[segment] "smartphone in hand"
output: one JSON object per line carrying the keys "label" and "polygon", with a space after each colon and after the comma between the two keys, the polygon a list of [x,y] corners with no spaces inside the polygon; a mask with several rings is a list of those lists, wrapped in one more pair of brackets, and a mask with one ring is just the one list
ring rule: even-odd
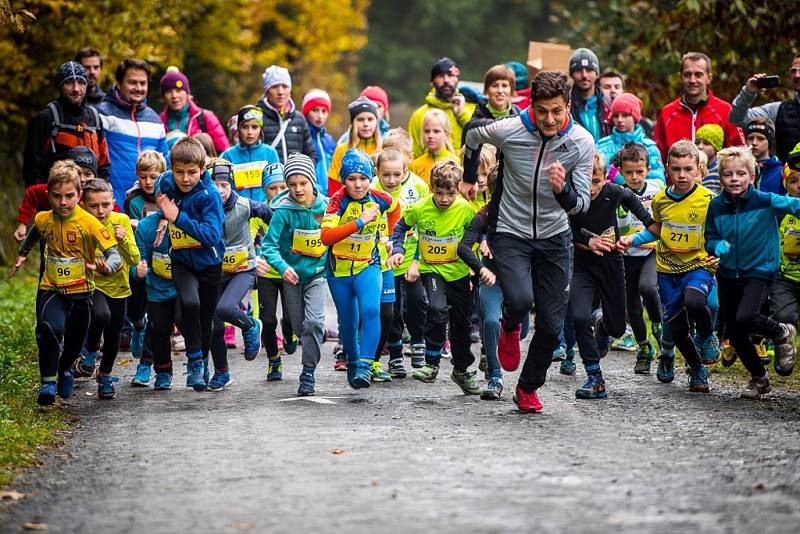
{"label": "smartphone in hand", "polygon": [[771,75],[760,78],[756,82],[756,86],[760,89],[775,88],[780,86],[780,75]]}

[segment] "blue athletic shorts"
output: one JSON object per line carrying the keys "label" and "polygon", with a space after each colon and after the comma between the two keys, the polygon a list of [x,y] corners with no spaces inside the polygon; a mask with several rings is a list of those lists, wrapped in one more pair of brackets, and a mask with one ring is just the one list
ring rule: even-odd
{"label": "blue athletic shorts", "polygon": [[396,299],[395,292],[395,283],[393,271],[391,269],[382,272],[382,289],[380,303],[394,303]]}
{"label": "blue athletic shorts", "polygon": [[713,275],[708,271],[704,269],[697,269],[683,274],[674,274],[658,273],[658,287],[663,309],[663,321],[667,322],[680,312],[684,308],[683,297],[683,292],[685,288],[690,287],[702,293],[707,299],[715,285],[715,280]]}

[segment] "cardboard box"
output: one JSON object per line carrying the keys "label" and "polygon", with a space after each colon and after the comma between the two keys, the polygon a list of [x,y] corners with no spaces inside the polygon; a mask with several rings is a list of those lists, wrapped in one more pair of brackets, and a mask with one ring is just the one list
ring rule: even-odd
{"label": "cardboard box", "polygon": [[542,70],[550,70],[561,71],[568,75],[569,65],[569,59],[573,51],[569,45],[560,43],[541,42],[531,41],[529,45],[527,64],[530,78]]}

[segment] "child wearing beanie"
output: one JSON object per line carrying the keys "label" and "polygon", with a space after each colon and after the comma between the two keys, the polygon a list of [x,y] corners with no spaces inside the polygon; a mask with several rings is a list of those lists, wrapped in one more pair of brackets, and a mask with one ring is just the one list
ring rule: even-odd
{"label": "child wearing beanie", "polygon": [[617,153],[628,143],[636,143],[644,146],[647,151],[649,171],[647,176],[647,180],[658,180],[664,183],[665,179],[664,167],[661,159],[661,155],[655,141],[646,137],[643,129],[640,124],[642,103],[639,98],[630,93],[623,93],[612,102],[610,118],[613,129],[609,135],[600,139],[597,144],[597,151],[605,158],[607,175],[611,181],[621,185],[625,182],[619,174],[620,163],[615,163]]}
{"label": "child wearing beanie", "polygon": [[318,191],[327,197],[328,191],[328,170],[333,157],[336,146],[335,141],[325,128],[331,109],[331,100],[328,94],[320,89],[313,89],[304,96],[302,103],[302,112],[308,123],[312,141],[317,155],[316,172],[316,180]]}
{"label": "child wearing beanie", "polygon": [[371,155],[381,150],[382,140],[378,126],[379,116],[375,103],[366,97],[360,97],[348,105],[348,110],[350,119],[349,140],[346,144],[341,144],[336,147],[328,173],[328,196],[332,198],[335,193],[343,187],[339,176],[344,155],[350,149],[354,148],[366,154]]}
{"label": "child wearing beanie", "polygon": [[[770,307],[774,321],[796,325],[798,320],[798,295],[800,295],[800,240],[796,239],[800,231],[800,218],[790,214],[780,219],[779,228],[781,236],[780,243],[781,252],[780,257],[780,270],[776,278],[772,281],[770,293]],[[787,191],[789,197],[800,197],[800,142],[790,153],[782,172],[782,185]]]}
{"label": "child wearing beanie", "polygon": [[[329,202],[316,188],[316,172],[313,161],[304,154],[290,154],[284,170],[288,191],[281,193],[272,200],[273,217],[262,245],[262,255],[272,270],[281,275],[283,287],[284,316],[288,316],[295,331],[299,333],[302,344],[302,359],[303,369],[299,379],[298,396],[306,396],[315,394],[315,383],[314,372],[319,362],[324,333],[326,289],[325,280],[325,268],[327,257],[327,247],[322,243],[319,222],[324,216]],[[274,364],[271,357],[270,368]]]}
{"label": "child wearing beanie", "polygon": [[390,235],[400,215],[399,203],[390,195],[369,187],[374,174],[373,160],[365,152],[350,148],[342,157],[339,174],[343,186],[331,196],[321,227],[321,237],[323,244],[329,247],[327,262],[328,284],[338,313],[340,338],[346,352],[348,383],[356,389],[370,386],[372,376],[370,372],[381,330],[379,303],[382,289],[381,255],[377,247],[384,246],[379,227],[381,215],[386,214],[387,231]]}
{"label": "child wearing beanie", "polygon": [[724,140],[724,132],[721,126],[717,124],[710,123],[702,126],[695,132],[695,143],[699,149],[705,153],[708,159],[707,168],[708,172],[702,180],[702,185],[711,191],[717,196],[721,190],[717,158],[717,154],[722,148]]}
{"label": "child wearing beanie", "polygon": [[782,176],[784,168],[783,163],[774,155],[775,145],[775,129],[774,124],[769,118],[759,117],[749,122],[744,130],[746,142],[757,162],[757,175],[756,182],[758,190],[784,195],[786,191],[784,186]]}
{"label": "child wearing beanie", "polygon": [[277,151],[272,147],[262,142],[263,112],[256,106],[249,105],[241,108],[237,114],[237,133],[239,142],[221,154],[221,158],[232,163],[235,187],[238,194],[246,198],[265,202],[266,197],[262,171],[268,164],[280,162]]}

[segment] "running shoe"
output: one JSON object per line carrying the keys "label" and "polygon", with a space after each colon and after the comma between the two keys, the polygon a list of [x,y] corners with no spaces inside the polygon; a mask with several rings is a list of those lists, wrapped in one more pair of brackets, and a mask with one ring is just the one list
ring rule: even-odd
{"label": "running shoe", "polygon": [[671,383],[675,377],[675,368],[674,364],[675,358],[674,352],[669,352],[662,350],[659,357],[659,363],[657,369],[656,376],[660,383]]}
{"label": "running shoe", "polygon": [[542,411],[543,405],[539,399],[536,391],[530,392],[525,392],[518,384],[513,399],[514,402],[517,406],[519,411],[525,413],[537,413]]}
{"label": "running shoe", "polygon": [[389,373],[392,378],[407,378],[407,372],[404,366],[403,358],[396,358],[388,361],[388,369]]}
{"label": "running shoe", "polygon": [[562,361],[560,365],[559,372],[564,375],[571,376],[575,375],[576,369],[576,365],[574,361],[573,357],[568,357],[563,361]]}
{"label": "running shoe", "polygon": [[502,379],[495,377],[489,379],[479,397],[483,400],[498,400],[502,397],[503,387]]}
{"label": "running shoe", "polygon": [[189,361],[187,364],[187,379],[186,386],[192,388],[196,391],[203,391],[207,389],[206,368],[206,364],[202,358],[197,358]]}
{"label": "running shoe", "polygon": [[501,319],[501,324],[500,333],[498,339],[498,358],[502,368],[509,372],[514,371],[519,367],[521,355],[520,352],[520,340],[521,324],[511,331],[506,330]]}
{"label": "running shoe", "polygon": [[555,350],[552,355],[552,362],[560,362],[565,360],[566,356],[566,349],[563,345],[559,345]]}
{"label": "running shoe", "polygon": [[222,391],[225,387],[231,383],[231,379],[230,372],[228,371],[221,373],[215,371],[213,377],[209,381],[207,387],[208,391],[217,392]]}
{"label": "running shoe", "polygon": [[304,367],[299,378],[299,385],[297,393],[298,396],[310,396],[315,394],[315,375],[314,377],[315,368],[309,367]]}
{"label": "running shoe", "polygon": [[413,344],[411,347],[411,362],[412,368],[422,368],[425,364],[425,343],[421,344]]}
{"label": "running shoe", "polygon": [[298,338],[293,334],[288,338],[284,338],[283,343],[284,351],[290,355],[295,353],[297,349],[298,343]]}
{"label": "running shoe", "polygon": [[634,338],[633,333],[627,332],[620,338],[616,338],[612,340],[611,347],[614,350],[620,350],[632,352],[637,350],[637,345]]}
{"label": "running shoe", "polygon": [[56,382],[46,382],[41,385],[38,391],[37,398],[37,404],[44,406],[54,404],[56,396]]}
{"label": "running shoe", "polygon": [[385,371],[379,361],[372,361],[370,368],[371,378],[371,382],[391,382],[392,378],[390,374]]}
{"label": "running shoe", "polygon": [[755,400],[760,399],[762,395],[769,393],[771,390],[771,383],[769,377],[766,376],[761,378],[752,378],[749,382],[745,389],[741,392],[740,397],[746,399],[750,399]]}
{"label": "running shoe", "polygon": [[716,335],[714,333],[704,338],[700,338],[700,336],[695,336],[694,341],[699,350],[701,360],[704,365],[711,365],[719,361],[720,357],[719,341]]}
{"label": "running shoe", "polygon": [[172,390],[172,384],[173,372],[157,372],[155,376],[154,386],[154,390]]}
{"label": "running shoe", "polygon": [[70,369],[58,373],[57,386],[57,394],[63,399],[70,399],[73,393],[74,383],[74,377],[72,369]]}
{"label": "running shoe", "polygon": [[356,362],[348,365],[348,377],[351,387],[358,389],[371,387],[371,368],[372,360],[360,359]]}
{"label": "running shoe", "polygon": [[96,378],[98,399],[109,400],[115,398],[115,388],[114,383],[118,381],[119,379],[110,375],[98,374]]}
{"label": "running shoe", "polygon": [[795,338],[797,334],[794,324],[784,323],[782,326],[784,332],[782,336],[774,341],[775,347],[774,370],[781,376],[787,376],[792,373],[795,365],[797,353],[795,342]]}
{"label": "running shoe", "polygon": [[644,345],[640,345],[636,357],[636,362],[634,368],[634,374],[650,374],[651,363],[655,355],[655,351],[651,343],[648,340]]}
{"label": "running shoe", "polygon": [[283,376],[283,372],[282,361],[280,357],[269,358],[268,371],[266,379],[268,381],[278,381],[282,380]]}
{"label": "running shoe", "polygon": [[261,321],[258,319],[254,319],[254,325],[249,329],[243,332],[242,334],[244,342],[244,355],[246,360],[251,361],[256,358],[261,348],[261,334],[263,326]]}
{"label": "running shoe", "polygon": [[89,351],[84,347],[81,351],[81,355],[76,361],[73,368],[73,373],[75,378],[91,377],[94,373],[96,360],[99,355],[99,351]]}
{"label": "running shoe", "polygon": [[462,391],[466,395],[480,395],[482,391],[481,388],[476,379],[477,372],[468,370],[463,371],[459,371],[454,368],[451,373],[451,379]]}
{"label": "running shoe", "polygon": [[581,399],[603,399],[607,398],[607,393],[604,378],[599,375],[588,375],[586,381],[575,393],[576,398]]}
{"label": "running shoe", "polygon": [[426,363],[424,365],[413,372],[412,377],[417,380],[428,383],[434,383],[438,375],[439,370],[439,366]]}
{"label": "running shoe", "polygon": [[700,365],[698,368],[688,367],[688,377],[689,391],[692,392],[709,393],[708,370],[704,365]]}
{"label": "running shoe", "polygon": [[131,386],[136,387],[148,387],[151,380],[151,376],[152,368],[150,364],[144,363],[139,363],[137,366],[136,372],[134,376],[131,381]]}
{"label": "running shoe", "polygon": [[224,329],[224,339],[226,344],[226,348],[231,349],[236,349],[236,344],[235,327],[231,325],[226,325]]}

